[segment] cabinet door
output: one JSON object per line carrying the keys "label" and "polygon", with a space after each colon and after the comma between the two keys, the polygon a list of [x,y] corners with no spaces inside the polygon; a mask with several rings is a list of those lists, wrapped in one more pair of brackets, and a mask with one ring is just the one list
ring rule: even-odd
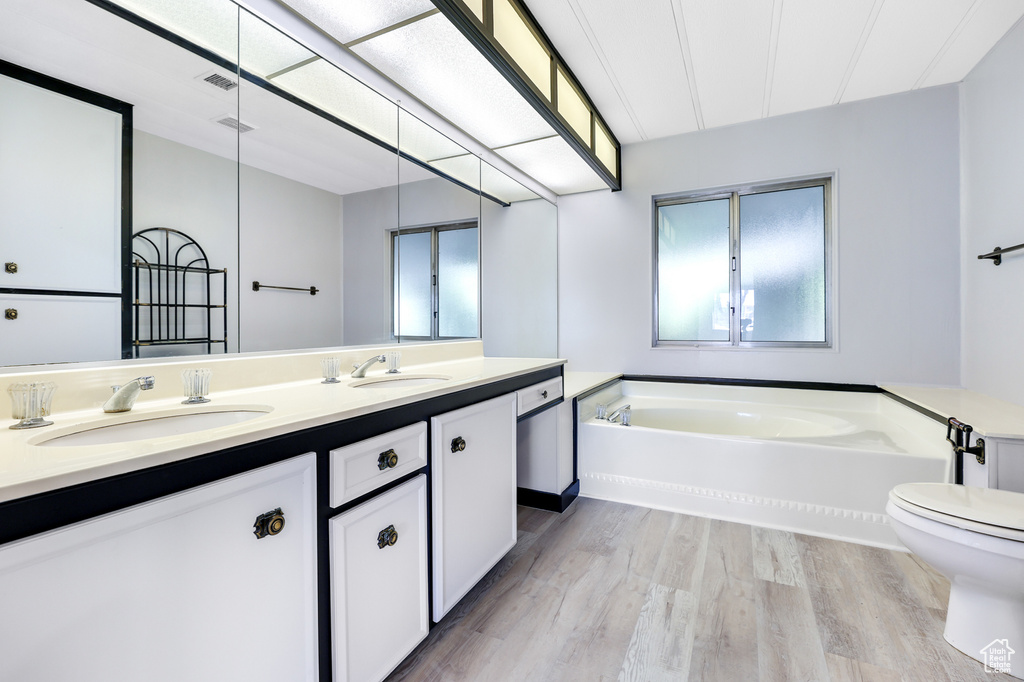
{"label": "cabinet door", "polygon": [[334,657],[334,681],[339,682],[371,682],[383,680],[428,633],[426,510],[426,475],[421,475],[330,520]]}
{"label": "cabinet door", "polygon": [[0,176],[0,262],[17,262],[17,274],[0,273],[4,287],[32,289],[120,292],[121,208],[121,114],[5,76],[0,76]]}
{"label": "cabinet door", "polygon": [[121,298],[8,294],[0,294],[0,310],[16,310],[16,319],[0,319],[0,366],[60,362],[76,362],[120,359],[121,355]]}
{"label": "cabinet door", "polygon": [[[0,547],[0,679],[23,682],[204,681],[244,680],[248,682],[316,679],[315,455],[310,454]],[[257,539],[252,528],[258,515],[281,507],[286,524],[279,534]]]}
{"label": "cabinet door", "polygon": [[511,394],[431,418],[432,435],[433,619],[439,621],[501,558],[516,543],[516,395]]}

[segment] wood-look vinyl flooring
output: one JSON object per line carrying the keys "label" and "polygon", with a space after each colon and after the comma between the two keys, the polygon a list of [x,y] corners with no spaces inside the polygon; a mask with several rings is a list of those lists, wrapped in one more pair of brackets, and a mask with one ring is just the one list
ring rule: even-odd
{"label": "wood-look vinyl flooring", "polygon": [[637,681],[814,682],[1013,682],[1009,676],[984,673],[983,665],[950,647],[942,637],[949,585],[943,577],[911,555],[827,539],[579,497],[563,515],[519,507],[519,543],[434,629],[388,680],[500,682],[535,680]]}

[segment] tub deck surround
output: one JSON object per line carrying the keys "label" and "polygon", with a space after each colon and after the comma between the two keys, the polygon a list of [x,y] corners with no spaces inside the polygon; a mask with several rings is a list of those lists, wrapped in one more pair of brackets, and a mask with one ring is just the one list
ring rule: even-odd
{"label": "tub deck surround", "polygon": [[882,386],[883,389],[902,399],[907,400],[946,419],[953,417],[972,426],[975,434],[985,437],[1011,439],[1024,439],[1024,406],[1015,404],[969,390],[957,388],[902,386]]}
{"label": "tub deck surround", "polygon": [[[906,481],[951,481],[952,460],[943,425],[880,393],[868,393],[633,381],[624,381],[598,391],[580,402],[579,460],[581,495],[795,531],[892,548],[900,547],[884,513],[889,489]],[[634,426],[626,427],[593,418],[596,403],[605,403],[610,410],[631,403]]]}
{"label": "tub deck surround", "polygon": [[[0,390],[5,394],[7,385],[23,381],[54,380],[58,385],[52,416],[53,426],[22,431],[0,428],[0,502],[7,501],[202,455],[453,393],[564,364],[562,359],[484,358],[480,341],[445,344],[424,344],[265,355],[226,357],[176,358],[172,361],[126,361],[115,365],[67,366],[58,368],[8,372],[0,376]],[[44,447],[40,442],[71,431],[163,414],[255,407],[269,412],[243,422],[191,433],[103,445]],[[344,372],[340,384],[321,384],[320,358],[340,356],[343,368],[386,350],[402,351],[402,374],[449,376],[449,380],[423,385],[380,384],[369,387],[352,387],[353,380]],[[156,377],[156,388],[141,395],[131,412],[118,415],[103,414],[100,406],[110,393],[110,386],[150,373]],[[213,369],[209,404],[194,406],[182,405],[181,370],[199,366]],[[367,377],[385,376],[385,369],[367,371]]]}
{"label": "tub deck surround", "polygon": [[564,386],[563,390],[564,400],[569,401],[594,389],[622,377],[622,373],[570,371],[567,366],[563,378]]}

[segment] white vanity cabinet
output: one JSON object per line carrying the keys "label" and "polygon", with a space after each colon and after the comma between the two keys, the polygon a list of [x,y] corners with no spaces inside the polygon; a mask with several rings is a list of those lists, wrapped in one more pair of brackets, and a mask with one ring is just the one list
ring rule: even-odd
{"label": "white vanity cabinet", "polygon": [[[129,508],[0,546],[0,679],[39,682],[136,680],[179,682],[315,680],[317,676],[317,606],[315,520],[315,455],[307,454]],[[286,520],[279,533],[257,539],[253,531],[257,516],[279,509]]]}
{"label": "white vanity cabinet", "polygon": [[433,417],[431,422],[432,473],[433,585],[433,621],[438,621],[515,545],[517,537],[516,499],[516,434],[517,400],[513,393]]}
{"label": "white vanity cabinet", "polygon": [[353,508],[330,520],[333,668],[335,682],[380,682],[428,635],[426,475],[420,474],[412,479]]}

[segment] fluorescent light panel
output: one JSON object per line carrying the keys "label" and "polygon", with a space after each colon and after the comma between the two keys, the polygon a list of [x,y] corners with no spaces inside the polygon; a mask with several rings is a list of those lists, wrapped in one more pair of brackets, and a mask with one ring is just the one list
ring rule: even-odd
{"label": "fluorescent light panel", "polygon": [[494,37],[547,100],[551,101],[551,56],[509,0],[493,0],[492,8]]}
{"label": "fluorescent light panel", "polygon": [[429,106],[488,147],[492,148],[552,134],[552,128],[485,59],[443,15],[438,14],[395,30],[354,46],[353,51]]}
{"label": "fluorescent light panel", "polygon": [[[557,68],[557,87],[558,97],[557,104],[558,112],[585,143],[590,144],[591,132],[591,112],[582,98],[567,78],[562,68]],[[614,165],[610,168],[614,171]]]}
{"label": "fluorescent light panel", "polygon": [[286,0],[287,5],[344,44],[393,25],[427,11],[434,9],[434,5],[428,0],[346,0],[342,2],[335,0]]}
{"label": "fluorescent light panel", "polygon": [[507,203],[532,200],[540,197],[516,181],[484,161],[481,165],[481,187],[483,192],[496,197]]}
{"label": "fluorescent light panel", "polygon": [[239,7],[232,2],[219,2],[215,0],[177,0],[170,2],[163,0],[116,0],[117,4],[142,17],[171,31],[176,34],[233,62],[237,62],[238,44],[238,21]]}
{"label": "fluorescent light panel", "polygon": [[607,185],[565,140],[557,135],[543,139],[516,145],[496,150],[502,157],[558,194],[566,194],[603,189],[607,189]]}

